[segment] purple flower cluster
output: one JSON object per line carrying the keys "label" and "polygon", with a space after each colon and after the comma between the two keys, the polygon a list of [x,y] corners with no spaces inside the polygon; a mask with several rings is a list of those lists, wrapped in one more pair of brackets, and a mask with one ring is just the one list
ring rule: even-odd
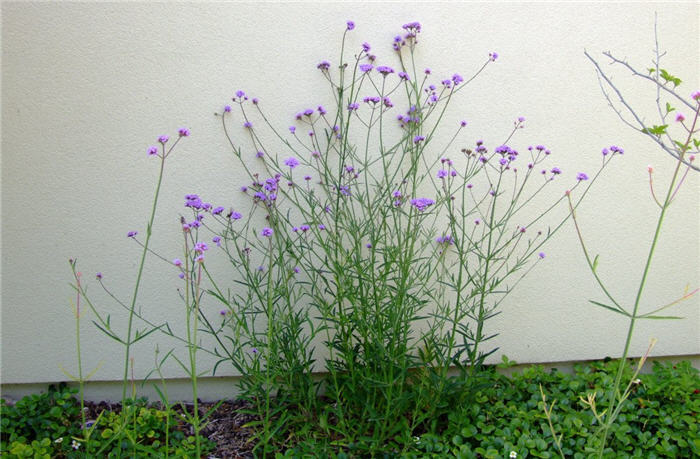
{"label": "purple flower cluster", "polygon": [[421,212],[425,211],[428,207],[434,205],[435,201],[429,198],[415,198],[410,201],[410,204],[416,208],[419,212]]}
{"label": "purple flower cluster", "polygon": [[291,169],[293,169],[299,165],[299,161],[296,158],[292,157],[288,157],[284,162],[284,164],[288,166]]}
{"label": "purple flower cluster", "polygon": [[450,245],[454,244],[454,241],[451,235],[444,235],[436,238],[436,242],[440,244]]}

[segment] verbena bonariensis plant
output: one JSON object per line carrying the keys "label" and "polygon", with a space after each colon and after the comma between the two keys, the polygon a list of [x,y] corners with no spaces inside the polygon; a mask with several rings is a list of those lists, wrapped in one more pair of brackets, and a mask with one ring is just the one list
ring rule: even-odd
{"label": "verbena bonariensis plant", "polygon": [[[187,364],[180,363],[192,381],[194,400],[198,399],[196,353],[203,350],[219,358],[213,371],[222,363],[230,363],[241,376],[242,395],[251,401],[258,418],[258,453],[265,455],[304,439],[308,434],[321,435],[333,448],[372,452],[410,448],[413,433],[435,428],[455,404],[465,402],[486,358],[496,350],[484,344],[495,335],[486,322],[498,313],[503,300],[543,256],[542,247],[569,217],[555,212],[566,196],[560,189],[543,208],[541,202],[562,170],[549,164],[550,151],[540,144],[519,152],[511,144],[512,137],[524,126],[524,117],[514,121],[512,131],[493,147],[478,139],[470,149],[455,146],[467,123],[463,121],[445,129],[444,117],[452,98],[499,57],[494,51],[467,81],[459,73],[437,82],[429,69],[418,71],[415,51],[422,26],[410,22],[393,42],[395,68],[380,64],[366,42],[347,60],[346,38],[355,25],[348,20],[337,65],[324,61],[317,66],[329,83],[334,104],[329,111],[321,105],[301,111],[290,129],[277,130],[259,101],[239,90],[220,115],[225,135],[250,182],[240,189],[245,203],[234,208],[211,205],[192,193],[184,199],[193,216],[180,221],[186,239],[184,258],[172,260],[185,284],[187,336],[177,336],[167,322],[157,326],[136,308],[138,288],[146,259],[165,161],[173,148],[166,149],[167,137],[160,137],[161,151],[153,146],[148,153],[161,159],[161,171],[145,242],[139,242],[144,250],[131,302],[119,302],[130,314],[125,338],[113,331],[109,319],[92,307],[81,284],[76,286],[97,316],[96,325],[125,347],[125,395],[131,344],[158,329],[187,345]],[[209,271],[205,257],[211,245],[221,249],[233,268],[233,275]],[[575,207],[609,161],[623,150],[613,146],[593,178],[579,171],[570,190],[583,188]],[[223,305],[220,318],[209,317],[201,306],[205,291]],[[209,334],[214,346],[210,348],[196,336],[201,330]],[[148,328],[134,333],[134,317],[146,322]],[[201,422],[196,406],[190,420],[198,432]],[[447,371],[457,366],[461,377],[450,378]],[[321,390],[330,403],[319,403]]]}
{"label": "verbena bonariensis plant", "polygon": [[[586,450],[600,457],[616,453],[606,448],[608,436],[627,400],[638,383],[637,376],[656,341],[652,339],[648,350],[638,363],[632,376],[623,388],[623,379],[636,321],[642,319],[681,319],[677,316],[659,315],[665,310],[690,298],[698,292],[697,288],[691,291],[687,288],[679,298],[667,304],[645,311],[640,308],[646,285],[666,214],[691,170],[700,170],[694,163],[700,144],[698,119],[700,115],[700,91],[691,92],[690,99],[676,91],[682,81],[661,67],[661,59],[665,53],[660,53],[657,35],[653,66],[645,72],[640,72],[627,62],[616,57],[610,52],[603,53],[612,63],[631,71],[633,75],[649,82],[656,90],[656,104],[658,112],[658,124],[649,125],[628,101],[609,75],[589,53],[584,53],[595,67],[603,93],[609,104],[624,123],[651,139],[659,148],[672,156],[675,163],[671,171],[668,185],[663,193],[658,193],[654,186],[654,167],[648,166],[650,196],[660,209],[656,224],[633,303],[626,304],[615,295],[598,273],[599,256],[593,256],[584,241],[579,220],[576,216],[572,199],[569,194],[571,213],[583,252],[592,273],[607,300],[590,302],[595,305],[627,317],[629,322],[625,341],[615,378],[607,392],[601,405],[596,405],[596,393],[590,394],[581,401],[592,410],[598,423],[598,432]],[[552,410],[545,403],[545,413],[550,420],[550,429],[556,440],[550,416]],[[558,440],[557,444],[561,456],[566,457]],[[690,112],[687,119],[679,110]],[[609,150],[603,149],[603,156],[611,154]]]}
{"label": "verbena bonariensis plant", "polygon": [[[234,209],[205,203],[198,195],[187,195],[185,205],[193,211],[193,220],[183,224],[195,244],[205,244],[202,229],[207,228],[234,268],[233,277],[208,271],[201,250],[192,264],[203,270],[210,284],[209,293],[223,304],[221,322],[202,317],[202,325],[217,343],[211,351],[241,373],[243,394],[252,401],[260,418],[260,453],[272,452],[272,441],[299,441],[291,427],[292,417],[317,424],[337,446],[379,451],[391,441],[410,446],[412,431],[436,427],[431,423],[467,394],[472,378],[448,379],[448,369],[457,365],[465,376],[473,376],[495,349],[484,349],[484,342],[496,335],[485,327],[509,292],[544,255],[540,248],[567,220],[552,213],[566,198],[560,190],[546,207],[531,206],[562,171],[547,164],[551,151],[539,144],[521,153],[508,145],[525,120],[519,117],[506,139],[492,149],[479,139],[472,148],[453,147],[466,124],[463,120],[445,134],[442,120],[453,97],[498,57],[494,52],[468,80],[457,74],[434,84],[431,70],[418,71],[414,53],[422,25],[407,23],[392,44],[397,68],[381,65],[366,42],[347,60],[346,38],[355,25],[348,21],[337,65],[324,61],[317,66],[330,84],[334,105],[330,111],[321,105],[298,112],[294,126],[281,130],[272,125],[260,101],[239,90],[220,115],[226,137],[250,181],[240,189],[247,203]],[[593,179],[579,172],[571,189],[584,186],[581,198],[606,164],[623,150],[614,146]],[[321,387],[332,403],[318,406]],[[320,382],[313,377],[314,370],[328,373]],[[547,227],[545,216],[556,219]]]}

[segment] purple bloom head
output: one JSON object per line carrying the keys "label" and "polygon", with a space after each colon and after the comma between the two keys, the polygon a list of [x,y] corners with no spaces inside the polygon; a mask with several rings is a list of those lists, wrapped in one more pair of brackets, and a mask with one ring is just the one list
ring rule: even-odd
{"label": "purple bloom head", "polygon": [[489,56],[490,60],[495,62],[498,58],[499,56],[497,52],[492,52],[488,54],[490,55]]}
{"label": "purple bloom head", "polygon": [[364,73],[366,73],[372,70],[375,67],[371,64],[367,63],[365,64],[360,64],[359,67],[360,71]]}
{"label": "purple bloom head", "polygon": [[359,104],[357,103],[351,103],[349,104],[348,105],[348,111],[355,111],[359,108]]}
{"label": "purple bloom head", "polygon": [[589,178],[586,173],[581,172],[579,174],[578,172],[576,179],[579,181],[584,181],[589,179]]}
{"label": "purple bloom head", "polygon": [[521,123],[525,121],[525,118],[523,116],[519,116],[517,120],[520,124]]}
{"label": "purple bloom head", "polygon": [[545,253],[543,252],[539,252],[539,254],[538,255],[540,259],[546,258],[545,257]]}
{"label": "purple bloom head", "polygon": [[213,236],[212,242],[213,242],[219,247],[221,247],[221,237],[219,236],[215,236],[214,238]]}
{"label": "purple bloom head", "polygon": [[398,73],[399,78],[403,80],[408,81],[410,80],[410,76],[405,72],[402,71]]}
{"label": "purple bloom head", "polygon": [[448,172],[449,171],[442,169],[437,172],[437,178],[439,179],[443,179],[448,176]]}
{"label": "purple bloom head", "polygon": [[221,206],[215,207],[217,208],[212,209],[212,214],[216,215],[220,215],[225,209],[225,208]]}
{"label": "purple bloom head", "polygon": [[347,30],[350,31],[354,29],[355,27],[355,23],[353,21],[349,20],[346,23]]}
{"label": "purple bloom head", "polygon": [[222,309],[221,311],[220,309],[220,314],[221,316],[225,316],[227,313],[227,311]]}
{"label": "purple bloom head", "polygon": [[246,128],[252,128],[252,123],[248,121],[247,121],[245,122],[244,122],[243,126]]}
{"label": "purple bloom head", "polygon": [[161,135],[160,137],[159,135],[158,141],[159,143],[164,144],[168,142],[169,138],[167,135]]}
{"label": "purple bloom head", "polygon": [[678,113],[675,119],[676,122],[683,122],[685,120],[685,116],[681,113]]}
{"label": "purple bloom head", "polygon": [[224,112],[228,113],[231,112],[231,107],[230,105],[226,105],[224,108]]}
{"label": "purple bloom head", "polygon": [[138,233],[138,231],[130,231],[127,233],[127,237],[132,238],[134,238]]}
{"label": "purple bloom head", "polygon": [[371,47],[369,43],[365,42],[362,45],[363,51],[365,52],[369,52],[371,49]]}
{"label": "purple bloom head", "polygon": [[556,167],[554,167],[551,169],[551,173],[555,175],[557,175],[561,174],[561,172],[560,168]]}
{"label": "purple bloom head", "polygon": [[238,220],[242,218],[242,216],[239,212],[233,211],[235,212],[231,212],[230,217],[231,220]]}
{"label": "purple bloom head", "polygon": [[468,123],[467,122],[466,120],[462,120],[460,123],[461,128],[462,127],[466,127]]}
{"label": "purple bloom head", "polygon": [[179,136],[182,137],[186,137],[190,135],[190,133],[189,129],[185,128],[180,128],[178,131]]}
{"label": "purple bloom head", "polygon": [[153,156],[158,154],[158,148],[155,146],[151,146],[147,151],[147,152],[149,156]]}
{"label": "purple bloom head", "polygon": [[240,99],[245,97],[245,95],[244,91],[240,90],[236,91],[235,95]]}
{"label": "purple bloom head", "polygon": [[103,276],[101,272],[97,272],[99,273],[96,273],[96,279],[98,280],[102,280]]}
{"label": "purple bloom head", "polygon": [[319,224],[318,227],[318,229],[322,231],[326,229],[325,225],[323,224]]}
{"label": "purple bloom head", "polygon": [[385,76],[389,74],[394,73],[394,69],[388,66],[377,66],[376,69],[378,72]]}
{"label": "purple bloom head", "polygon": [[286,165],[292,169],[298,166],[299,165],[299,161],[296,158],[292,157],[288,157],[284,162],[285,166]]}
{"label": "purple bloom head", "polygon": [[177,258],[172,261],[172,262],[175,266],[179,267],[182,266],[182,261],[178,258]]}
{"label": "purple bloom head", "polygon": [[317,66],[317,68],[323,71],[327,71],[330,67],[330,63],[327,61],[321,61]]}
{"label": "purple bloom head", "polygon": [[323,106],[319,105],[317,108],[317,110],[321,116],[325,115],[327,112],[325,108]]}
{"label": "purple bloom head", "polygon": [[691,97],[693,100],[700,101],[700,91],[695,91],[691,93]]}
{"label": "purple bloom head", "polygon": [[197,242],[195,245],[195,252],[202,254],[203,252],[208,250],[208,247],[206,243],[202,242]]}
{"label": "purple bloom head", "polygon": [[289,129],[290,133],[294,134],[296,130],[296,127],[294,126],[290,126]]}
{"label": "purple bloom head", "polygon": [[425,137],[421,135],[416,135],[413,140],[414,144],[417,144],[425,140]]}
{"label": "purple bloom head", "polygon": [[261,232],[261,236],[270,238],[273,234],[273,230],[271,228],[267,227],[264,227]]}
{"label": "purple bloom head", "polygon": [[429,198],[415,198],[410,201],[411,205],[415,207],[418,211],[422,212],[428,207],[434,204],[434,200],[433,200]]}
{"label": "purple bloom head", "polygon": [[454,84],[456,86],[464,81],[463,77],[460,75],[456,73],[452,76],[452,81]]}

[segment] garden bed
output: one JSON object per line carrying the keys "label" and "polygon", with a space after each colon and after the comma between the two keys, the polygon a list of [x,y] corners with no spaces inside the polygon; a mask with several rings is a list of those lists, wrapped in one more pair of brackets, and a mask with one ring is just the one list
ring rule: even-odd
{"label": "garden bed", "polygon": [[[528,457],[555,457],[559,455],[545,414],[540,385],[547,399],[556,401],[551,417],[555,433],[562,436],[561,444],[565,457],[589,457],[597,424],[591,410],[583,401],[592,393],[597,393],[599,411],[605,409],[603,388],[608,387],[617,365],[614,361],[576,365],[574,374],[534,366],[508,377],[487,368],[480,376],[482,387],[474,392],[468,403],[452,407],[441,416],[381,448],[364,443],[363,439],[347,439],[336,433],[330,436],[316,423],[291,422],[291,431],[277,433],[274,442],[285,457],[459,457],[467,458]],[[700,373],[687,362],[674,364],[656,362],[651,373],[640,375],[621,413],[609,439],[606,457],[697,457],[700,452],[698,417],[700,410]],[[83,444],[74,449],[73,439],[82,438],[79,402],[74,396],[74,391],[62,386],[44,394],[26,397],[13,406],[3,402],[2,439],[3,457],[42,457],[41,452],[52,457],[80,457]],[[238,400],[223,402],[213,411],[201,433],[207,451],[204,457],[233,458],[254,457],[255,431],[247,425],[255,420],[248,403]],[[148,409],[140,409],[134,424],[139,443],[165,457],[163,412],[156,405]],[[187,423],[174,421],[183,408],[177,404],[172,410],[169,455],[191,457],[192,429]],[[120,413],[120,404],[85,402],[86,419],[97,419],[101,413]],[[102,414],[103,426],[97,426],[92,437],[106,442],[110,436],[103,433],[114,424],[112,417]],[[215,403],[201,403],[201,415],[214,407]],[[122,451],[123,457],[129,457],[129,451]],[[296,413],[285,413],[294,419]]]}

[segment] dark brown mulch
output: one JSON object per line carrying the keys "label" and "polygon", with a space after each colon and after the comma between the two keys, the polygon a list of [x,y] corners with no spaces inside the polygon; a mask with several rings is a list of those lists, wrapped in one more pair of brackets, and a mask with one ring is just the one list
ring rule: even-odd
{"label": "dark brown mulch", "polygon": [[[206,456],[223,459],[247,459],[253,457],[252,451],[253,445],[251,440],[252,430],[243,426],[256,418],[252,415],[243,413],[249,407],[245,401],[239,400],[225,401],[207,418],[208,423],[201,434],[216,443],[216,449]],[[96,419],[100,412],[107,410],[119,412],[121,408],[120,403],[98,402],[86,402],[87,416],[91,419]],[[199,402],[199,411],[202,416],[212,408],[216,403]],[[188,436],[193,434],[191,426],[187,426],[183,423],[181,427]],[[182,412],[182,407],[178,403],[172,409],[177,412]],[[192,404],[185,404],[188,410],[192,410]]]}

